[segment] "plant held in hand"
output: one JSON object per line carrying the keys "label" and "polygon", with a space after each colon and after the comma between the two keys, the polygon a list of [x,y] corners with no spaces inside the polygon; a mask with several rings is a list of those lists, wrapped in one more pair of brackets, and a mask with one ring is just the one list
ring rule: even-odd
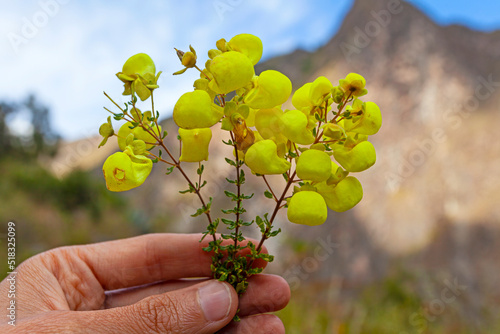
{"label": "plant held in hand", "polygon": [[[192,46],[188,52],[176,51],[184,68],[173,74],[178,75],[189,69],[199,70],[200,78],[194,81],[194,90],[181,95],[173,109],[173,119],[179,127],[178,138],[181,143],[180,156],[174,156],[164,141],[167,134],[159,124],[153,98],[161,72],[156,73],[154,61],[146,54],[137,54],[128,59],[117,76],[124,84],[124,95],[131,95],[131,100],[122,108],[106,94],[120,111],[112,113],[115,120],[125,122],[116,133],[113,129],[110,116],[98,131],[104,138],[101,145],[105,144],[110,136],[116,136],[121,151],[113,154],[104,162],[103,171],[108,189],[112,191],[126,191],[141,185],[151,172],[153,163],[167,164],[167,174],[178,171],[187,182],[188,188],[179,192],[193,194],[199,198],[201,206],[192,216],[205,215],[209,223],[203,237],[211,240],[204,250],[212,254],[212,270],[214,278],[229,282],[240,295],[246,291],[249,277],[263,270],[251,266],[256,259],[272,262],[273,256],[261,252],[263,243],[281,231],[272,227],[280,209],[286,209],[288,220],[293,223],[308,225],[320,225],[326,221],[328,208],[338,212],[349,210],[362,200],[363,192],[361,184],[351,173],[361,172],[372,166],[376,159],[375,149],[367,137],[377,133],[382,123],[381,113],[376,103],[359,100],[367,93],[365,80],[360,74],[350,73],[335,86],[326,78],[322,76],[296,90],[291,99],[294,110],[283,110],[282,105],[289,99],[292,92],[292,82],[279,71],[267,70],[256,76],[254,69],[262,54],[262,42],[258,37],[248,34],[240,34],[227,41],[223,39],[217,41],[216,48],[208,51],[208,58],[202,70],[198,65],[197,53]],[[227,179],[236,192],[225,191],[225,195],[234,203],[234,208],[222,210],[223,216],[214,218],[211,209],[212,197],[206,198],[203,161],[209,160],[209,147],[214,127],[227,132],[227,140],[223,142],[233,154],[234,158],[225,161],[234,168],[234,179]],[[243,193],[247,168],[269,187],[264,194],[272,203],[270,213],[261,212],[251,221],[243,221],[244,203],[254,197]],[[256,225],[262,235],[258,245],[245,241],[240,227]],[[272,188],[267,180],[268,175],[278,175],[285,180],[281,193]],[[182,167],[184,163],[199,163],[195,182]],[[138,98],[142,101],[151,100],[151,110],[143,112],[138,107]],[[231,233],[216,234],[220,225],[224,225]],[[152,152],[153,148],[159,149],[157,155]]]}

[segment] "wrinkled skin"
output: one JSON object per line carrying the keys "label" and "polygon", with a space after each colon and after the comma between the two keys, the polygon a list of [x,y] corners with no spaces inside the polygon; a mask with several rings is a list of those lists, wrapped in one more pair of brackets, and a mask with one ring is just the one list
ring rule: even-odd
{"label": "wrinkled skin", "polygon": [[[227,316],[217,321],[207,321],[200,307],[197,290],[209,283],[211,255],[201,250],[208,242],[199,243],[200,234],[151,234],[134,238],[88,245],[57,248],[37,255],[23,262],[16,270],[16,327],[8,325],[4,318],[0,326],[0,333],[208,333],[284,333],[283,323],[276,316],[264,313],[276,311],[284,307],[289,301],[290,293],[287,283],[279,276],[261,274],[250,278],[248,291],[238,300],[235,290],[226,283],[216,283],[226,285],[231,297]],[[3,309],[8,305],[8,282],[4,279],[0,285],[0,304]],[[239,307],[242,321],[234,324],[232,319]],[[195,276],[196,279],[182,279]],[[260,262],[255,265],[266,265]]]}

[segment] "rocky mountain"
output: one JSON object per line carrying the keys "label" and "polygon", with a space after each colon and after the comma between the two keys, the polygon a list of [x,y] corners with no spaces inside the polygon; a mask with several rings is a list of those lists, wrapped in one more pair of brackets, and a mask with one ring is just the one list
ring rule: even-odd
{"label": "rocky mountain", "polygon": [[[402,259],[411,266],[424,268],[437,277],[459,278],[469,289],[469,293],[487,291],[490,296],[500,296],[500,288],[494,283],[500,270],[491,266],[500,247],[494,240],[500,235],[500,172],[500,142],[495,135],[500,119],[500,31],[489,33],[474,31],[462,26],[439,26],[409,3],[392,0],[356,0],[338,33],[324,46],[313,52],[298,50],[290,54],[271,59],[259,65],[257,70],[276,69],[290,77],[295,89],[322,74],[334,82],[351,72],[361,73],[367,80],[368,95],[364,99],[376,102],[382,110],[384,122],[381,131],[372,138],[379,160],[370,170],[359,175],[365,191],[364,199],[353,211],[340,214],[330,214],[328,222],[320,227],[287,226],[279,244],[271,245],[271,251],[286,248],[289,241],[300,239],[315,240],[318,247],[332,242],[330,255],[320,260],[311,253],[307,253],[316,265],[307,266],[295,259],[274,269],[293,279],[298,275],[286,271],[290,267],[303,265],[309,276],[325,281],[339,276],[350,282],[365,282],[384,275],[391,260]],[[204,221],[189,218],[188,214],[198,207],[196,200],[186,194],[179,203],[178,190],[184,188],[184,182],[178,177],[165,177],[163,169],[156,168],[152,178],[130,196],[142,203],[148,216],[161,217],[149,224],[158,224],[160,219],[182,221],[169,227],[172,231],[199,231]],[[218,207],[226,205],[222,191],[226,186],[224,180],[232,172],[221,157],[230,154],[224,145],[212,145],[211,160],[218,161],[207,173],[210,185],[206,190],[207,196],[213,196]],[[246,210],[260,210],[270,204],[264,200],[255,203]],[[176,132],[174,123],[168,120],[164,126],[172,133]],[[251,190],[261,193],[264,185],[251,183]],[[272,184],[278,188],[282,186],[278,177]],[[213,143],[224,135],[216,134]],[[470,303],[477,310],[478,304]]]}

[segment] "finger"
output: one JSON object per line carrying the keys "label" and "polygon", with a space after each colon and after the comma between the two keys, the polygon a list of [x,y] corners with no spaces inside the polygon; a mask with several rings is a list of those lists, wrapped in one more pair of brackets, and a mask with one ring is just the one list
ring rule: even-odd
{"label": "finger", "polygon": [[[201,234],[150,234],[133,238],[76,247],[78,255],[85,261],[105,290],[110,290],[124,288],[161,281],[165,281],[187,277],[207,277],[212,275],[210,268],[212,254],[201,249],[209,244],[207,238],[200,244]],[[254,262],[254,266],[265,267],[267,263],[260,259]],[[249,250],[245,249],[240,253],[247,254]],[[255,240],[247,239],[256,244]],[[225,243],[232,242],[226,239]],[[267,252],[264,246],[263,252]],[[248,242],[244,240],[243,245]]]}
{"label": "finger", "polygon": [[199,279],[183,279],[164,282],[160,282],[136,287],[116,290],[106,292],[106,297],[103,308],[108,309],[108,308],[121,307],[133,304],[149,296],[161,294],[180,289],[186,288],[209,280],[209,278],[201,278]]}
{"label": "finger", "polygon": [[240,311],[239,315],[244,316],[262,313],[274,312],[283,309],[288,303],[290,299],[290,289],[286,280],[279,276],[275,275],[269,275],[259,274],[249,278],[249,285],[247,290],[240,298]]}
{"label": "finger", "polygon": [[75,322],[83,321],[86,325],[89,324],[89,332],[93,332],[94,327],[105,328],[111,328],[117,333],[214,333],[228,324],[235,315],[238,305],[236,292],[228,283],[210,280],[193,286],[159,295],[148,297],[135,304],[127,306],[98,311],[74,312],[73,315]]}
{"label": "finger", "polygon": [[[249,285],[247,290],[239,299],[240,316],[245,316],[260,313],[274,312],[280,310],[286,306],[290,299],[290,290],[286,281],[281,276],[262,274],[249,277]],[[133,304],[147,297],[168,292],[198,284],[208,279],[186,279],[166,282],[162,282],[133,288],[106,292],[106,299],[104,304],[104,308],[122,307]]]}
{"label": "finger", "polygon": [[285,330],[284,326],[282,322],[277,316],[268,314],[261,314],[263,315],[258,315],[246,317],[242,318],[239,322],[233,322],[220,331],[219,333],[224,334],[244,334],[248,333],[257,334],[284,334]]}

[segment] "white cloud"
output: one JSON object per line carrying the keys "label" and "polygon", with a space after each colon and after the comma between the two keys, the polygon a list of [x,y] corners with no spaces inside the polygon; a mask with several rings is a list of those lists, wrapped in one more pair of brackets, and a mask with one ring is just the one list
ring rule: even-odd
{"label": "white cloud", "polygon": [[291,51],[306,40],[314,40],[315,36],[306,36],[316,6],[304,0],[294,2],[282,0],[275,1],[221,0],[232,7],[221,16],[215,7],[216,1],[156,1],[105,2],[93,0],[85,2],[68,1],[60,5],[55,15],[46,15],[48,19],[25,44],[19,45],[17,55],[9,43],[8,34],[14,32],[21,36],[24,23],[37,15],[43,18],[44,11],[40,4],[62,0],[41,0],[37,3],[11,2],[8,7],[0,13],[0,48],[0,62],[3,76],[10,79],[0,81],[0,99],[20,99],[30,92],[37,94],[52,110],[53,125],[58,133],[71,140],[97,132],[99,125],[108,116],[102,106],[112,107],[102,93],[103,89],[119,101],[126,101],[121,95],[123,85],[114,75],[129,56],[139,52],[147,52],[155,60],[158,70],[163,70],[160,87],[155,96],[155,104],[163,115],[167,114],[181,94],[192,89],[192,82],[199,76],[193,69],[180,76],[173,77],[171,73],[182,68],[172,47],[186,50],[191,43],[198,51],[200,60],[204,62],[209,48],[213,48],[217,39],[245,32],[256,34],[264,40],[265,56]]}

